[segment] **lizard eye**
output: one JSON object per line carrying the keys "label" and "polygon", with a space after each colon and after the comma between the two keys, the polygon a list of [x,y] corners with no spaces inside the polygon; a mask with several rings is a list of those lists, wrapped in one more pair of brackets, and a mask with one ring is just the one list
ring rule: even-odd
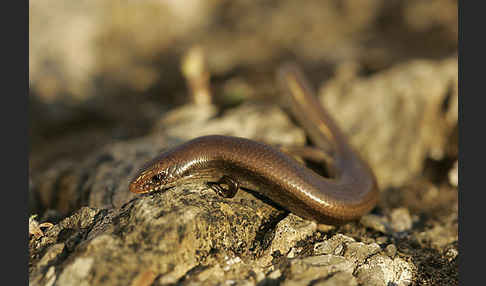
{"label": "lizard eye", "polygon": [[164,178],[165,180],[166,174],[165,172],[160,172],[162,173],[158,173],[151,178],[152,183],[156,184],[160,183]]}

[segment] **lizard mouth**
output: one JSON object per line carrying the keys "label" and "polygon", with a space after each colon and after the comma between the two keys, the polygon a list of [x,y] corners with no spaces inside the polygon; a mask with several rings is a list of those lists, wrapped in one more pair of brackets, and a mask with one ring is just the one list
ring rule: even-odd
{"label": "lizard mouth", "polygon": [[138,181],[132,181],[129,185],[129,190],[133,193],[139,194],[148,193],[153,191],[160,187],[161,186],[148,186],[147,184],[143,184]]}
{"label": "lizard mouth", "polygon": [[144,188],[138,186],[137,184],[131,183],[129,186],[129,190],[133,193],[140,194],[149,192],[149,190],[145,190]]}
{"label": "lizard mouth", "polygon": [[142,184],[136,182],[132,182],[129,186],[129,190],[133,193],[140,194],[153,193],[151,192],[164,191],[172,188],[175,186],[162,185],[150,186],[150,187],[146,185],[147,186],[141,185]]}

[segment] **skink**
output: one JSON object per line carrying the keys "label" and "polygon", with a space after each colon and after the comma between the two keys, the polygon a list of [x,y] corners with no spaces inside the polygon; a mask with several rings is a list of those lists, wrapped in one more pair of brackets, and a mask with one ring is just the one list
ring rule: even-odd
{"label": "skink", "polygon": [[294,116],[305,129],[312,141],[322,152],[331,168],[333,177],[329,178],[321,176],[278,149],[268,145],[247,139],[227,136],[213,135],[196,138],[165,152],[147,164],[140,171],[131,182],[129,186],[130,191],[136,193],[147,193],[170,188],[188,181],[202,181],[223,197],[233,197],[240,187],[258,192],[295,214],[304,218],[327,224],[340,224],[357,219],[374,208],[378,200],[379,192],[375,177],[371,169],[349,145],[344,135],[319,102],[296,65],[288,64],[279,69],[278,80],[285,90],[290,102],[289,106]]}

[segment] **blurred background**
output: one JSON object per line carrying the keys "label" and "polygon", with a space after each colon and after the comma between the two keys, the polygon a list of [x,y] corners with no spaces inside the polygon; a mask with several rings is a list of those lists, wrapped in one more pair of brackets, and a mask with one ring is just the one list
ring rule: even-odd
{"label": "blurred background", "polygon": [[30,0],[29,5],[29,73],[30,171],[43,170],[61,159],[80,159],[93,150],[114,141],[139,137],[148,133],[161,115],[168,110],[189,101],[189,90],[182,71],[182,60],[195,47],[204,53],[215,103],[222,109],[253,99],[271,100],[276,95],[274,89],[274,73],[279,64],[290,59],[301,64],[315,84],[332,75],[337,65],[343,63],[357,64],[361,76],[372,75],[399,63],[414,59],[442,59],[456,55],[458,34],[457,0],[411,0],[407,1],[385,0],[309,0],[305,1],[241,0],[220,0],[76,1]]}

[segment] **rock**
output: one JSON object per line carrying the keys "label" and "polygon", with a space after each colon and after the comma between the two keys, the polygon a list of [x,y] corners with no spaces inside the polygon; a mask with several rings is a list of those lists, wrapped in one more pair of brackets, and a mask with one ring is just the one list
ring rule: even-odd
{"label": "rock", "polygon": [[367,263],[359,266],[356,271],[358,281],[364,285],[368,285],[385,286],[392,285],[403,286],[412,284],[413,272],[413,268],[407,262],[400,258],[390,259],[392,258],[382,255],[375,255],[370,258]]}
{"label": "rock", "polygon": [[459,254],[459,253],[458,249],[454,247],[451,247],[446,250],[445,255],[449,261],[450,262],[456,259],[456,258]]}
{"label": "rock", "polygon": [[347,244],[346,250],[344,254],[344,257],[348,258],[353,261],[357,264],[361,264],[365,263],[365,261],[374,255],[381,251],[381,249],[379,245],[375,243],[367,244],[360,242],[355,242]]}
{"label": "rock", "polygon": [[417,234],[417,238],[421,243],[425,244],[430,245],[436,249],[440,250],[458,239],[458,229],[453,226],[447,225],[435,225],[435,226]]}
{"label": "rock", "polygon": [[390,244],[388,245],[387,245],[385,249],[385,253],[392,258],[396,255],[397,249],[395,245],[394,244]]}
{"label": "rock", "polygon": [[39,224],[37,220],[36,219],[37,215],[33,215],[29,217],[29,236],[31,235],[36,239],[42,237],[44,234],[41,228],[50,228],[53,226],[52,223],[46,222]]}
{"label": "rock", "polygon": [[409,212],[407,208],[399,208],[392,210],[392,211],[390,215],[391,221],[391,227],[394,231],[399,232],[401,232],[409,230],[412,228],[412,219]]}
{"label": "rock", "polygon": [[315,232],[316,228],[316,223],[314,222],[308,221],[291,214],[282,220],[277,224],[271,244],[266,251],[266,255],[263,256],[260,262],[262,266],[270,263],[273,258],[272,255],[277,252],[287,256],[287,257],[292,258],[298,255],[301,250],[295,245],[299,242],[304,240]]}
{"label": "rock", "polygon": [[351,273],[345,272],[339,272],[327,278],[316,282],[312,285],[325,286],[337,286],[342,285],[357,286],[358,284],[357,280],[356,279]]}
{"label": "rock", "polygon": [[[291,145],[301,145],[305,144],[305,133],[291,122],[289,117],[283,112],[281,108],[275,105],[270,106],[263,104],[252,103],[250,104],[245,104],[228,112],[225,116],[212,118],[208,116],[201,120],[202,115],[194,116],[195,110],[192,105],[182,107],[169,113],[160,120],[157,127],[155,127],[155,132],[165,132],[166,136],[178,138],[183,141],[189,140],[203,135],[216,134],[252,138],[258,141],[286,146]],[[191,133],[186,131],[191,129]]]}
{"label": "rock", "polygon": [[333,252],[331,245],[343,246],[344,254],[326,254],[291,260],[290,272],[285,283],[287,285],[305,285],[311,283],[331,283],[326,285],[333,285],[342,279],[352,284],[360,283],[364,285],[390,285],[390,283],[396,283],[396,285],[410,285],[413,277],[412,267],[405,261],[400,258],[391,259],[383,254],[379,245],[375,243],[366,244],[341,235],[336,235],[329,239],[316,245],[316,249],[326,252]]}
{"label": "rock", "polygon": [[381,237],[376,238],[376,243],[380,244],[384,244],[384,243],[388,242],[389,238],[388,240],[388,237],[384,236],[379,236]]}
{"label": "rock", "polygon": [[452,186],[457,187],[458,185],[459,178],[458,177],[458,161],[456,161],[451,169],[448,174],[449,181]]}
{"label": "rock", "polygon": [[335,235],[329,239],[322,242],[316,243],[314,246],[314,254],[319,255],[325,254],[329,254],[342,255],[344,249],[344,245],[351,243],[356,241],[352,238],[341,234],[337,234]]}
{"label": "rock", "polygon": [[293,260],[292,259],[290,268],[289,279],[283,285],[306,285],[313,281],[325,278],[334,273],[343,272],[352,273],[354,264],[341,256],[329,255],[322,255]]}
{"label": "rock", "polygon": [[59,258],[59,257],[63,252],[65,248],[65,244],[63,243],[58,243],[49,247],[46,252],[42,257],[37,264],[37,267],[41,268],[48,265],[53,263],[55,259]]}
{"label": "rock", "polygon": [[[238,264],[239,259],[236,255],[230,264],[224,257],[234,253],[243,257],[250,255],[248,249],[255,247],[261,251],[261,247],[255,239],[259,231],[268,232],[264,226],[266,222],[263,218],[268,216],[272,210],[245,203],[250,201],[245,197],[223,202],[220,197],[210,192],[190,192],[178,188],[164,193],[159,193],[134,200],[126,204],[122,208],[108,211],[84,208],[52,227],[41,239],[31,241],[37,251],[31,254],[35,257],[36,253],[42,253],[43,249],[61,241],[66,245],[70,253],[76,253],[76,257],[89,257],[89,260],[80,260],[72,265],[71,259],[67,260],[60,259],[56,264],[60,269],[67,269],[65,276],[81,267],[81,279],[87,271],[92,285],[106,280],[116,286],[121,281],[131,281],[140,276],[139,269],[149,270],[163,276],[157,280],[163,283],[172,283],[181,278],[184,274],[204,260],[213,263],[226,261],[227,265]],[[38,281],[46,273],[38,262],[31,271],[31,281]],[[236,215],[240,207],[254,208],[249,217]],[[248,235],[241,235],[244,228]],[[170,223],[177,221],[177,227]],[[228,202],[232,207],[224,206]]]}
{"label": "rock", "polygon": [[383,217],[371,214],[366,214],[360,219],[360,223],[364,226],[375,230],[384,233],[389,233],[391,232],[391,228],[387,220]]}
{"label": "rock", "polygon": [[[241,220],[235,211],[240,207],[241,201],[226,202],[210,192],[192,193],[175,188],[164,193],[159,193],[134,199],[119,209],[103,210],[84,208],[55,225],[41,238],[31,240],[31,246],[35,245],[35,252],[31,254],[33,263],[30,272],[30,281],[45,285],[54,281],[60,285],[68,285],[72,283],[92,285],[105,281],[103,285],[116,285],[127,283],[142,285],[173,283],[184,280],[197,282],[220,281],[232,281],[237,284],[246,283],[247,279],[257,282],[279,280],[283,269],[286,274],[284,284],[292,285],[312,283],[328,283],[326,285],[347,281],[352,284],[361,283],[368,285],[386,285],[385,282],[401,283],[407,279],[409,266],[403,260],[383,260],[380,248],[377,243],[356,242],[353,238],[339,234],[314,245],[314,256],[301,256],[297,250],[292,256],[282,256],[279,263],[275,260],[267,260],[266,256],[276,257],[274,253],[289,253],[289,249],[308,238],[315,230],[316,224],[290,215],[275,225],[275,233],[269,246],[255,240],[266,240],[258,237],[258,230],[267,223],[263,218],[268,215],[257,209],[252,212],[253,216]],[[216,206],[216,210],[201,204],[197,198],[202,196],[208,204]],[[284,267],[265,274],[268,266],[276,262],[273,267]],[[263,253],[262,258],[254,260],[253,252]],[[179,227],[173,228],[169,221],[178,220]],[[45,253],[38,261],[34,257],[40,253]],[[378,272],[380,276],[372,275],[368,271]],[[228,203],[233,204],[231,209],[224,207]],[[242,229],[248,234],[241,237]],[[356,270],[357,276],[352,275]]]}
{"label": "rock", "polygon": [[88,281],[88,275],[89,275],[94,262],[94,258],[85,258],[79,257],[73,262],[69,264],[65,267],[63,271],[60,275],[56,283],[61,286],[64,285],[74,285],[87,286],[91,284]]}
{"label": "rock", "polygon": [[398,186],[422,172],[427,157],[439,160],[446,156],[451,137],[455,135],[458,115],[458,74],[456,57],[440,61],[423,61],[419,60],[396,66],[386,71],[367,78],[361,78],[355,75],[340,74],[326,82],[320,87],[321,103],[328,108],[331,114],[347,134],[352,134],[349,138],[354,146],[359,146],[360,153],[369,162],[377,177],[380,187]]}

